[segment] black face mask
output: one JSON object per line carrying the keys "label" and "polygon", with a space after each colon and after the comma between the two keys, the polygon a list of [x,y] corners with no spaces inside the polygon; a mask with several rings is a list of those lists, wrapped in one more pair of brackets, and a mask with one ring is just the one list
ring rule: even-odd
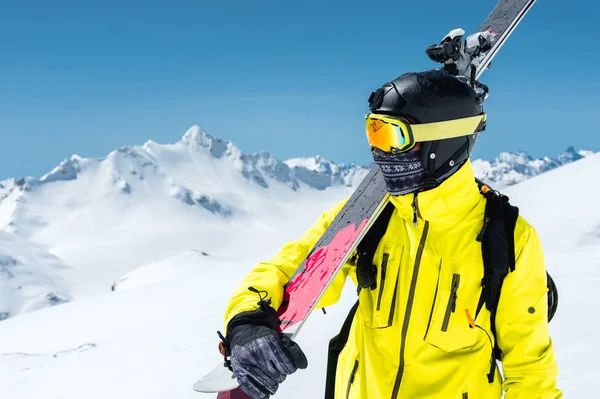
{"label": "black face mask", "polygon": [[383,174],[387,190],[390,195],[395,196],[403,195],[415,192],[424,187],[425,170],[421,161],[419,151],[407,152],[396,154],[392,154],[376,149],[373,152],[374,161],[378,164]]}
{"label": "black face mask", "polygon": [[[392,154],[376,149],[373,152],[374,161],[379,165],[383,175],[388,193],[393,196],[398,196],[416,192],[422,189],[425,185],[425,169],[422,163],[419,151],[411,152],[405,152],[397,154]],[[447,173],[440,177],[435,179],[434,187],[440,184],[460,168],[462,164],[455,166]]]}

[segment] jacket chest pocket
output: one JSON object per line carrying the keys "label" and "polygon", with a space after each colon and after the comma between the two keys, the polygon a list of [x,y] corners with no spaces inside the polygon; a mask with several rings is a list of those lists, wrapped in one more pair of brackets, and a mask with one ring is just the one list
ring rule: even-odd
{"label": "jacket chest pocket", "polygon": [[466,262],[442,259],[437,287],[425,340],[436,347],[449,352],[471,347],[477,339],[478,329],[470,327],[468,315],[474,315],[481,291],[481,282],[483,267],[472,260]]}
{"label": "jacket chest pocket", "polygon": [[375,328],[385,328],[392,325],[396,306],[398,292],[397,289],[399,270],[402,259],[403,247],[396,245],[384,245],[380,254],[374,257],[375,277],[377,283],[375,289],[362,289],[359,294],[359,309],[361,313],[363,321],[366,327]]}

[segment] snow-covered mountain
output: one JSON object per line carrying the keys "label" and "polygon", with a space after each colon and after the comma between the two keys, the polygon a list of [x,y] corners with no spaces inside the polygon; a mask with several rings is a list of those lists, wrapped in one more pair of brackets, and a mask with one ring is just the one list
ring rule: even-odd
{"label": "snow-covered mountain", "polygon": [[[115,150],[102,159],[89,159],[74,155],[40,178],[30,177],[0,181],[0,289],[0,315],[2,319],[35,309],[104,292],[118,279],[140,266],[160,261],[190,251],[204,252],[217,256],[247,258],[271,249],[272,235],[288,236],[279,232],[280,220],[306,220],[306,225],[319,214],[288,215],[289,204],[318,203],[321,211],[349,194],[369,171],[356,165],[338,165],[319,157],[282,161],[266,152],[245,154],[229,141],[212,137],[195,125],[175,144],[163,145],[150,141],[140,146],[130,146]],[[247,236],[264,237],[265,246],[248,243]]]}
{"label": "snow-covered mountain", "polygon": [[490,162],[480,159],[473,161],[473,166],[476,176],[497,188],[501,188],[518,183],[556,168],[578,160],[593,154],[593,152],[585,150],[576,151],[574,147],[569,147],[565,152],[553,158],[548,156],[537,159],[533,158],[525,152],[512,153],[508,152],[502,152],[497,158]]}
{"label": "snow-covered mountain", "polygon": [[[261,203],[268,197],[290,197],[294,193],[311,189],[322,190],[332,187],[354,187],[366,175],[367,169],[354,164],[336,164],[320,157],[282,161],[266,152],[245,154],[230,142],[210,136],[198,126],[194,126],[175,144],[163,145],[150,141],[141,146],[130,146],[115,150],[102,159],[87,159],[75,155],[65,160],[41,178],[27,177],[19,179],[8,179],[0,182],[0,228],[11,232],[20,231],[26,235],[35,234],[39,228],[50,225],[62,218],[56,208],[66,210],[73,219],[73,213],[104,205],[120,204],[134,207],[152,202],[174,202],[199,209],[197,214],[209,219],[209,214],[220,219],[252,213],[257,202]],[[55,211],[47,214],[51,206]],[[270,191],[260,189],[275,189]]]}
{"label": "snow-covered mountain", "polygon": [[[192,126],[176,144],[163,145],[150,141],[140,146],[130,146],[115,150],[102,159],[89,159],[74,155],[40,178],[30,177],[0,180],[0,319],[104,292],[111,287],[122,286],[124,276],[144,265],[160,263],[187,253],[204,253],[219,257],[247,259],[273,250],[287,238],[293,238],[281,227],[294,223],[305,227],[322,211],[350,194],[368,172],[369,165],[336,164],[319,156],[282,161],[267,152],[245,154],[231,142],[210,136],[198,126]],[[503,153],[493,162],[478,160],[473,162],[478,176],[497,186],[513,184],[591,154],[569,148],[566,153],[554,158],[533,159],[524,153],[515,154]],[[262,246],[246,238],[261,237]],[[301,204],[303,212],[289,212]]]}
{"label": "snow-covered mountain", "polygon": [[[77,179],[7,181],[2,183],[0,211],[5,225],[0,240],[0,278],[33,286],[31,291],[54,292],[57,298],[72,301],[0,321],[0,390],[3,398],[24,399],[177,398],[210,398],[192,391],[193,381],[222,361],[215,344],[226,302],[248,269],[267,258],[285,242],[302,234],[315,216],[353,190],[340,182],[320,191],[299,180],[297,188],[261,172],[269,189],[224,161],[226,152],[217,151],[222,157],[178,143],[171,146],[151,145],[152,151],[138,152],[139,158],[113,153],[103,160],[79,160],[73,168],[55,171],[53,176],[77,175]],[[569,398],[592,398],[596,396],[597,361],[600,356],[593,310],[600,265],[600,208],[596,205],[599,188],[589,185],[600,166],[600,154],[595,154],[507,188],[506,192],[541,236],[548,269],[558,285],[560,296],[559,310],[550,327],[560,369],[559,386]],[[356,296],[355,288],[348,284],[339,304],[310,317],[297,340],[309,358],[309,367],[288,378],[274,398],[300,399],[322,397],[328,339],[336,334]],[[211,212],[193,199],[199,195],[208,195],[232,213]],[[293,166],[320,169],[318,158],[313,164],[305,160],[290,161]],[[183,198],[172,187],[183,187],[190,192],[192,205]],[[580,196],[581,186],[589,190]]]}

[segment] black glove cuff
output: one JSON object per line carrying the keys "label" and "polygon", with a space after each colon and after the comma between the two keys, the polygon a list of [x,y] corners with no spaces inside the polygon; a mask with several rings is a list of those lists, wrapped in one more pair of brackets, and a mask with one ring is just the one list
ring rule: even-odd
{"label": "black glove cuff", "polygon": [[242,312],[234,316],[228,324],[227,331],[227,339],[231,342],[230,334],[235,327],[243,325],[264,326],[274,330],[279,321],[276,310],[269,306],[261,306],[261,307],[253,311]]}

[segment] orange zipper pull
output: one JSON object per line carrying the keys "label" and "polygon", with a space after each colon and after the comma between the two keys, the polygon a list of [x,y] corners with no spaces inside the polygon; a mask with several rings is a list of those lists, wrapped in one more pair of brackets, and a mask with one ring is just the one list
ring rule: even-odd
{"label": "orange zipper pull", "polygon": [[468,309],[465,309],[465,311],[469,324],[470,328],[475,328],[476,326],[475,322],[471,316],[470,313]]}

